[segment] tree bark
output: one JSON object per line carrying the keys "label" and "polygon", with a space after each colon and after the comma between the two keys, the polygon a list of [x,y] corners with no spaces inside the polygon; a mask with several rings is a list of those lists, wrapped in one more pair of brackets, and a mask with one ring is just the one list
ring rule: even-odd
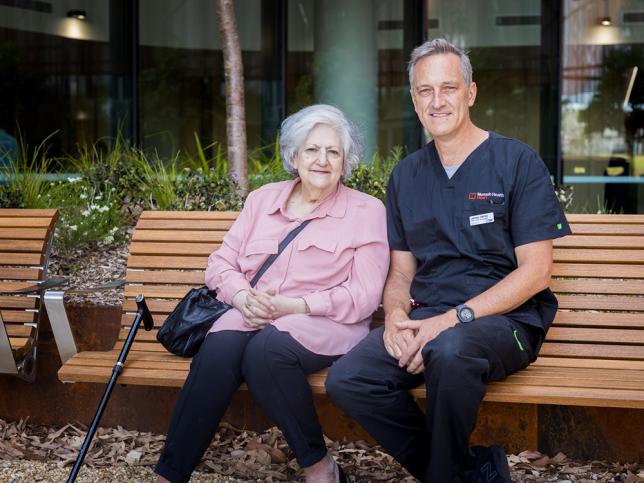
{"label": "tree bark", "polygon": [[231,175],[237,179],[243,194],[248,193],[247,144],[245,114],[244,85],[243,67],[241,51],[234,8],[233,0],[216,0],[219,32],[222,41],[226,92],[227,143],[228,163]]}

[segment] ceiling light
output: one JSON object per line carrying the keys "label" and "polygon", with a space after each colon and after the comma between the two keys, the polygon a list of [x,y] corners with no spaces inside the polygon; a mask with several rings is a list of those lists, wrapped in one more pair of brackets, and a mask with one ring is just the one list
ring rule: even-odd
{"label": "ceiling light", "polygon": [[611,18],[609,16],[605,16],[600,19],[600,25],[605,26],[611,26],[612,24]]}
{"label": "ceiling light", "polygon": [[72,18],[74,18],[80,20],[85,20],[87,16],[86,11],[82,10],[69,10],[67,13],[67,17]]}

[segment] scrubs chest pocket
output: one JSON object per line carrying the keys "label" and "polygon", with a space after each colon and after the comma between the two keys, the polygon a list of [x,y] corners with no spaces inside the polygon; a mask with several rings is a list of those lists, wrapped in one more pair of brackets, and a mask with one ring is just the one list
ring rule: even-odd
{"label": "scrubs chest pocket", "polygon": [[463,249],[477,253],[502,253],[505,251],[506,241],[508,235],[506,206],[503,204],[494,204],[482,202],[466,202],[464,206],[460,236],[462,247]]}

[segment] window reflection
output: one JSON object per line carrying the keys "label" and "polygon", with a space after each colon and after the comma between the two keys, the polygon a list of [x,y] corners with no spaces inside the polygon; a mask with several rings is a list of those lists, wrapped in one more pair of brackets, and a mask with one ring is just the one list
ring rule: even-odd
{"label": "window reflection", "polygon": [[575,185],[573,210],[589,212],[603,211],[630,213],[644,212],[644,81],[642,75],[644,52],[644,1],[581,1],[566,0],[565,4],[563,68],[562,119],[562,145],[564,160],[564,182]]}

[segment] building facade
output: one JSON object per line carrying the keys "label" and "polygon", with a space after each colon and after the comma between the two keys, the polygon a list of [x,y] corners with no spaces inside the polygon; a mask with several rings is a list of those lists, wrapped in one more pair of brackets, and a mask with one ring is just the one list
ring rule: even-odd
{"label": "building facade", "polygon": [[[314,102],[328,102],[342,107],[364,132],[367,160],[376,153],[384,156],[396,145],[412,151],[427,141],[410,102],[406,63],[411,49],[427,38],[443,37],[469,50],[479,94],[471,115],[479,126],[525,141],[539,151],[557,183],[575,186],[572,211],[644,213],[644,0],[236,0],[235,5],[243,57],[249,148],[254,149],[274,143],[281,119],[301,107]],[[0,143],[17,136],[17,125],[32,146],[52,133],[53,153],[71,153],[77,143],[106,141],[120,132],[137,144],[170,158],[177,150],[195,151],[195,133],[204,145],[225,142],[225,96],[222,54],[213,0],[0,0]]]}

